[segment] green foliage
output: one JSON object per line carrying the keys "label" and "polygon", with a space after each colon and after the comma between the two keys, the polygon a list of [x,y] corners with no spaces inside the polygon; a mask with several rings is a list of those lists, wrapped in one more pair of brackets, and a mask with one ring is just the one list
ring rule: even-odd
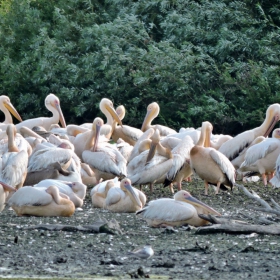
{"label": "green foliage", "polygon": [[206,1],[174,0],[170,1],[150,0],[135,1],[119,0],[96,1],[90,0],[35,0],[7,0],[0,3],[0,93],[8,95],[24,119],[49,114],[42,109],[45,96],[52,91],[60,97],[62,107],[67,123],[91,122],[97,115],[102,116],[99,110],[99,101],[104,97],[110,98],[116,106],[122,104],[126,107],[127,113],[124,123],[140,127],[149,103],[156,101],[160,104],[161,111],[156,123],[161,123],[176,128],[191,126],[200,126],[202,121],[208,120],[213,123],[215,132],[235,134],[245,129],[257,126],[262,122],[267,107],[272,103],[279,102],[279,60],[280,36],[279,29],[280,1],[274,1]]}

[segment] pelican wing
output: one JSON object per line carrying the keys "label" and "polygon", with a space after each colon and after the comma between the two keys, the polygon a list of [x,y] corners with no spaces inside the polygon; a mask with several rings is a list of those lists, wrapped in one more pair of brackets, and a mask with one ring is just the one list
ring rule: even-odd
{"label": "pelican wing", "polygon": [[41,206],[46,205],[52,202],[53,199],[52,196],[45,191],[45,188],[40,188],[40,189],[32,187],[23,187],[16,191],[11,197],[8,202],[8,205],[13,206],[13,205],[18,206]]}
{"label": "pelican wing", "polygon": [[73,152],[72,151],[68,149],[58,148],[45,148],[47,149],[42,149],[37,151],[30,157],[28,167],[28,172],[36,171],[47,168],[48,166],[57,162],[63,165],[70,161],[72,157]]}
{"label": "pelican wing", "polygon": [[234,167],[227,157],[218,151],[213,148],[207,148],[211,150],[209,154],[214,161],[220,168],[223,173],[226,174],[226,175],[230,182],[234,183],[235,181],[235,169]]}
{"label": "pelican wing", "polygon": [[22,180],[24,176],[27,172],[28,159],[28,155],[26,151],[22,150],[21,152],[13,152],[4,154],[2,158],[3,162],[2,163],[2,180],[6,183],[14,187],[21,183]]}
{"label": "pelican wing", "polygon": [[118,187],[111,187],[108,192],[106,197],[105,202],[106,207],[118,203],[123,197],[124,199],[124,192]]}
{"label": "pelican wing", "polygon": [[98,148],[98,152],[92,152],[87,150],[82,153],[82,157],[84,162],[88,164],[92,167],[104,172],[111,173],[117,176],[124,175],[125,177],[127,173],[126,168],[126,163],[127,163],[124,157],[115,149],[110,149]]}
{"label": "pelican wing", "polygon": [[270,183],[275,187],[279,188],[280,186],[280,154],[277,158],[276,163],[276,168],[274,177],[270,180]]}
{"label": "pelican wing", "polygon": [[172,151],[173,158],[173,162],[172,166],[168,172],[166,178],[171,181],[175,178],[176,174],[180,171],[184,164],[185,164],[186,160],[190,158],[190,151],[193,146],[194,146],[192,138],[190,136],[186,136]]}
{"label": "pelican wing", "polygon": [[231,161],[237,157],[244,151],[244,149],[248,148],[254,140],[255,138],[254,132],[251,130],[244,132],[225,142],[220,146],[219,151],[223,154]]}
{"label": "pelican wing", "polygon": [[195,208],[191,205],[187,203],[181,201],[177,201],[173,199],[166,198],[162,198],[162,199],[155,200],[150,202],[147,207],[144,208],[136,213],[136,214],[140,214],[140,212],[144,219],[159,220],[170,222],[171,221],[182,221],[187,220],[191,218],[195,215],[197,214],[197,212]]}
{"label": "pelican wing", "polygon": [[134,141],[136,142],[143,134],[143,132],[139,129],[132,127],[124,125],[123,124],[122,131],[126,137],[130,138]]}
{"label": "pelican wing", "polygon": [[272,138],[264,140],[260,143],[254,145],[249,148],[248,149],[246,152],[244,161],[240,167],[249,166],[256,162],[258,160],[265,157],[270,153],[271,153],[277,149],[280,145],[280,141],[277,139]]}

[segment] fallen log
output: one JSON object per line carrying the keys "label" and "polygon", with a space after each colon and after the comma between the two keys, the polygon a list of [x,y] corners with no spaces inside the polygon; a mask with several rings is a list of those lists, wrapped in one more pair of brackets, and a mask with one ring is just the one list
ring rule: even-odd
{"label": "fallen log", "polygon": [[97,221],[90,225],[78,226],[67,225],[57,224],[44,224],[34,225],[22,228],[22,229],[27,230],[31,230],[36,229],[54,231],[67,231],[72,232],[81,231],[91,233],[105,233],[113,235],[117,235],[122,234],[122,231],[119,224],[116,220],[112,220],[110,221]]}
{"label": "fallen log", "polygon": [[208,221],[209,221],[214,224],[210,226],[201,227],[197,228],[195,234],[207,234],[218,233],[241,234],[250,234],[252,233],[265,234],[280,235],[280,225],[278,224],[274,224],[266,226],[262,225],[259,225],[249,224],[243,221],[235,220],[230,220],[222,218],[220,218],[210,215],[199,214],[199,217]]}

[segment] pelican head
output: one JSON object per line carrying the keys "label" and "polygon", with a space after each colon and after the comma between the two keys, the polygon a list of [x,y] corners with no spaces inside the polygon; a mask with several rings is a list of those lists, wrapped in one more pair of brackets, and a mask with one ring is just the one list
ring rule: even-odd
{"label": "pelican head", "polygon": [[275,128],[272,134],[273,139],[274,138],[278,138],[279,140],[280,136],[280,128],[277,128],[276,130]]}
{"label": "pelican head", "polygon": [[152,102],[154,103],[149,104],[147,108],[147,112],[144,120],[142,126],[141,130],[144,131],[145,131],[147,126],[151,124],[152,120],[157,117],[160,111],[160,108],[157,102]]}
{"label": "pelican head", "polygon": [[131,183],[130,179],[126,178],[124,178],[121,182],[120,186],[123,191],[128,193],[129,196],[134,203],[141,208],[142,208],[142,204],[139,198],[136,194],[131,185]]}
{"label": "pelican head", "polygon": [[108,117],[108,113],[109,111],[110,116],[120,125],[122,126],[122,122],[114,108],[112,101],[106,98],[103,98],[100,103],[100,109],[105,116]]}
{"label": "pelican head", "polygon": [[266,118],[264,122],[266,125],[267,123],[267,127],[266,131],[263,136],[266,137],[268,136],[277,122],[279,121],[280,117],[280,104],[276,103],[269,106],[266,112]]}
{"label": "pelican head", "polygon": [[66,128],[66,123],[60,106],[60,102],[58,98],[58,97],[51,93],[51,94],[48,95],[45,100],[45,106],[51,111],[53,111],[53,107],[59,114],[59,119],[61,124],[63,128]]}
{"label": "pelican head", "polygon": [[116,112],[120,119],[121,120],[123,120],[125,116],[126,110],[125,112],[125,107],[122,105],[121,105],[116,108]]}
{"label": "pelican head", "polygon": [[0,96],[0,108],[2,107],[4,110],[3,106],[18,120],[21,122],[22,120],[19,114],[14,107],[10,101],[9,97],[4,95]]}
{"label": "pelican head", "polygon": [[73,191],[79,198],[84,199],[86,195],[86,192],[87,186],[80,182],[72,182],[71,185],[71,187]]}
{"label": "pelican head", "polygon": [[154,132],[154,133],[151,137],[151,143],[149,152],[147,157],[146,164],[153,158],[156,152],[156,148],[160,140],[160,133],[158,129],[157,128]]}
{"label": "pelican head", "polygon": [[191,204],[197,208],[201,208],[207,212],[212,214],[221,216],[221,214],[206,204],[195,198],[188,192],[183,190],[181,190],[174,195],[174,199],[177,200],[186,202],[190,204]]}
{"label": "pelican head", "polygon": [[104,125],[104,121],[100,118],[98,117],[94,119],[92,127],[92,130],[95,131],[95,139],[93,147],[93,151],[95,152],[97,148],[99,138],[100,134],[101,127]]}

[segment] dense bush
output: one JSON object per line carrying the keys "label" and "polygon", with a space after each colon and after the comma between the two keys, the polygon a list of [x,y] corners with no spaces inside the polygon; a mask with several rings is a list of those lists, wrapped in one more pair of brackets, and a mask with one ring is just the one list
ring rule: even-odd
{"label": "dense bush", "polygon": [[128,112],[123,123],[140,127],[149,103],[155,101],[160,104],[161,112],[156,122],[176,128],[191,126],[199,127],[202,121],[208,120],[213,123],[215,132],[235,134],[243,130],[259,125],[263,119],[268,105],[279,101],[280,89],[279,72],[280,34],[279,29],[280,1],[272,1],[197,1],[175,0],[171,1],[149,0],[136,1],[118,0],[97,1],[69,0],[7,0],[1,2],[0,15],[0,94],[8,95],[24,119],[48,114],[43,108],[43,100],[48,93],[53,92],[60,97],[62,107],[67,123],[91,122],[95,116],[100,115],[98,104],[102,97],[111,98],[115,105],[123,104]]}

